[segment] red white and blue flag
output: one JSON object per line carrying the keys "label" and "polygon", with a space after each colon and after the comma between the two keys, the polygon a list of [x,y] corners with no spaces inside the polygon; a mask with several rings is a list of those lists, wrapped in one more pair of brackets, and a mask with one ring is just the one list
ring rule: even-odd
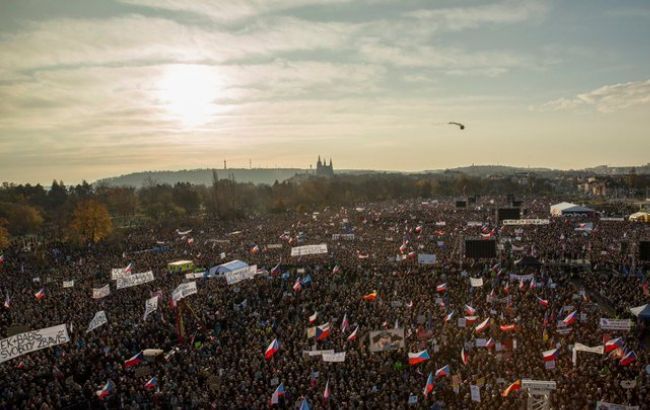
{"label": "red white and blue flag", "polygon": [[[329,386],[329,381],[327,381],[326,384],[323,394],[323,400],[325,400],[325,401],[329,400],[331,393]],[[356,330],[355,331],[356,333]]]}
{"label": "red white and blue flag", "polygon": [[274,266],[271,270],[271,275],[275,276],[280,274],[281,272],[280,266],[280,262],[278,262],[278,264]]}
{"label": "red white and blue flag", "polygon": [[145,383],[144,387],[148,390],[152,390],[158,387],[158,382],[157,377],[152,377],[150,380]]}
{"label": "red white and blue flag", "polygon": [[408,353],[408,357],[409,365],[414,366],[426,361],[430,359],[430,356],[426,349],[425,350],[415,353]]}
{"label": "red white and blue flag", "polygon": [[515,330],[515,324],[510,324],[508,325],[500,325],[500,330],[503,332],[510,332]]}
{"label": "red white and blue flag", "polygon": [[336,274],[340,273],[341,269],[339,265],[335,265],[332,271],[332,274]]}
{"label": "red white and blue flag", "polygon": [[100,390],[96,391],[96,394],[100,400],[102,400],[112,394],[115,388],[113,382],[109,380]]}
{"label": "red white and blue flag", "polygon": [[437,370],[436,369],[435,376],[436,378],[440,378],[449,376],[450,374],[450,369],[449,365],[445,365],[445,366]]}
{"label": "red white and blue flag", "polygon": [[265,360],[269,360],[279,351],[280,345],[277,339],[277,338],[270,343],[265,352]]}
{"label": "red white and blue flag", "polygon": [[464,311],[466,315],[471,316],[475,315],[476,311],[476,309],[475,309],[469,305],[466,304],[464,308]]}
{"label": "red white and blue flag", "polygon": [[491,336],[486,342],[485,347],[487,349],[491,349],[489,348],[495,347],[495,342],[493,338]]}
{"label": "red white and blue flag", "polygon": [[624,346],[624,342],[621,337],[617,337],[617,338],[606,341],[604,345],[604,353],[608,353]]}
{"label": "red white and blue flag", "polygon": [[537,297],[538,301],[542,306],[547,307],[548,307],[549,303],[549,301],[541,298]]}
{"label": "red white and blue flag", "polygon": [[349,322],[347,317],[347,313],[345,313],[342,321],[341,328],[341,332],[344,333],[349,329]]}
{"label": "red white and blue flag", "polygon": [[300,278],[297,278],[292,288],[294,292],[300,292],[302,289],[302,284]]}
{"label": "red white and blue flag", "polygon": [[430,372],[427,379],[423,392],[423,394],[425,398],[433,391],[434,387],[434,383],[433,374]]}
{"label": "red white and blue flag", "polygon": [[553,349],[542,352],[544,362],[550,361],[554,361],[558,358],[559,354],[559,349],[555,348],[557,349]]}
{"label": "red white and blue flag", "polygon": [[285,389],[283,383],[280,383],[280,384],[276,389],[272,395],[271,400],[271,404],[279,404],[279,402],[280,398],[285,396]]}
{"label": "red white and blue flag", "polygon": [[352,341],[356,340],[357,334],[359,327],[357,326],[353,332],[347,337],[347,341]]}
{"label": "red white and blue flag", "polygon": [[487,318],[487,319],[476,326],[475,331],[476,333],[480,333],[482,332],[489,326],[490,318]]}
{"label": "red white and blue flag", "polygon": [[636,361],[637,360],[637,356],[634,351],[630,351],[626,353],[625,353],[623,357],[620,360],[619,364],[623,366],[627,366]]}
{"label": "red white and blue flag", "polygon": [[125,367],[128,368],[136,366],[142,362],[144,361],[144,356],[142,351],[125,361]]}
{"label": "red white and blue flag", "polygon": [[577,311],[573,311],[573,312],[566,316],[563,320],[564,324],[565,324],[568,326],[569,326],[575,323],[577,318]]}
{"label": "red white and blue flag", "polygon": [[450,313],[446,315],[444,320],[445,322],[449,322],[452,318],[454,314],[454,311],[451,311]]}
{"label": "red white and blue flag", "polygon": [[330,333],[330,326],[329,322],[324,324],[316,327],[316,340],[321,341],[325,340],[329,337]]}
{"label": "red white and blue flag", "polygon": [[447,289],[447,283],[442,283],[444,284],[437,285],[436,290],[436,292],[441,293],[446,291]]}
{"label": "red white and blue flag", "polygon": [[38,300],[40,300],[44,298],[45,296],[45,292],[44,288],[41,288],[39,291],[34,294],[35,298]]}

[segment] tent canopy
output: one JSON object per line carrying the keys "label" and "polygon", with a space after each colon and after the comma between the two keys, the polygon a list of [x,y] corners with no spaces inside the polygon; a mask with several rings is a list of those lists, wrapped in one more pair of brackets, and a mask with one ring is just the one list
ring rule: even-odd
{"label": "tent canopy", "polygon": [[245,268],[249,266],[247,263],[240,260],[233,260],[226,263],[211,267],[208,276],[213,277],[217,275],[222,275],[226,273],[226,272],[230,272]]}
{"label": "tent canopy", "polygon": [[596,213],[593,209],[585,207],[575,204],[567,202],[561,202],[550,207],[550,211],[551,215],[556,216],[571,214],[585,214]]}
{"label": "tent canopy", "polygon": [[638,212],[633,214],[632,213],[629,217],[630,222],[631,221],[646,222],[650,222],[650,213],[646,212]]}

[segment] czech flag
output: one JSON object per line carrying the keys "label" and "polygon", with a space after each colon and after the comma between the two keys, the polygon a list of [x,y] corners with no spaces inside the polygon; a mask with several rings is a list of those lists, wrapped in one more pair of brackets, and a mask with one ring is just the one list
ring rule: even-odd
{"label": "czech flag", "polygon": [[372,292],[368,294],[363,296],[362,299],[366,301],[372,301],[376,300],[377,296],[377,292],[375,291]]}
{"label": "czech flag", "polygon": [[508,397],[509,394],[513,391],[520,390],[521,388],[521,381],[519,380],[517,380],[514,382],[505,389],[501,394],[502,397]]}
{"label": "czech flag", "polygon": [[506,282],[505,287],[504,285],[504,289],[503,289],[506,294],[509,294],[509,282]]}
{"label": "czech flag", "polygon": [[491,349],[489,348],[495,347],[495,343],[494,339],[490,337],[486,342],[485,347],[487,349]]}
{"label": "czech flag", "polygon": [[471,316],[475,315],[476,311],[474,308],[466,304],[464,308],[465,314],[469,316]]}
{"label": "czech flag", "polygon": [[536,288],[536,284],[535,279],[531,279],[530,286],[529,284],[529,289],[531,289],[531,290]]}
{"label": "czech flag", "polygon": [[300,278],[297,278],[292,288],[295,293],[300,292],[302,289],[302,284],[300,280]]}
{"label": "czech flag", "polygon": [[329,386],[329,381],[327,381],[326,384],[323,394],[323,400],[327,401],[330,397],[331,393]]}
{"label": "czech flag", "polygon": [[341,332],[344,333],[349,329],[349,322],[347,317],[347,313],[345,313],[342,321],[341,328]]}
{"label": "czech flag", "polygon": [[114,390],[114,384],[113,382],[109,380],[102,388],[101,390],[96,391],[96,394],[100,400],[102,400],[110,395]]}
{"label": "czech flag", "polygon": [[452,318],[454,314],[454,311],[452,311],[448,314],[447,314],[444,320],[445,322],[449,322]]}
{"label": "czech flag", "polygon": [[311,410],[311,408],[306,398],[303,398],[300,405],[299,410]]}
{"label": "czech flag", "polygon": [[129,274],[132,273],[132,263],[130,263],[124,268],[124,272],[129,273]]}
{"label": "czech flag", "polygon": [[45,292],[44,288],[41,288],[39,291],[34,294],[35,298],[38,300],[40,300],[44,298],[45,296]]}
{"label": "czech flag", "polygon": [[407,247],[406,243],[404,243],[400,246],[399,250],[401,254],[404,254],[406,252],[407,248]]}
{"label": "czech flag", "polygon": [[339,265],[335,265],[332,271],[332,274],[337,274],[341,272],[341,269]]}
{"label": "czech flag", "polygon": [[461,360],[464,365],[467,365],[469,362],[469,356],[464,350],[464,348],[462,348],[461,351]]}
{"label": "czech flag", "polygon": [[624,346],[624,343],[621,337],[617,337],[617,338],[609,340],[604,344],[604,353],[608,353]]}
{"label": "czech flag", "polygon": [[315,313],[310,316],[309,317],[309,323],[312,324],[317,320],[318,316],[318,312],[313,312]]}
{"label": "czech flag", "polygon": [[430,356],[426,349],[425,350],[415,353],[408,353],[408,357],[409,365],[414,366],[426,361],[430,359]]}
{"label": "czech flag", "polygon": [[471,325],[475,323],[478,319],[478,316],[465,316],[466,324],[467,325]]}
{"label": "czech flag", "polygon": [[423,396],[424,394],[425,398],[429,396],[427,395],[432,392],[434,387],[434,382],[433,375],[430,371],[423,392]]}
{"label": "czech flag", "polygon": [[285,395],[285,389],[283,383],[280,383],[280,384],[276,389],[272,395],[271,402],[271,404],[279,404],[279,399]]}
{"label": "czech flag", "polygon": [[563,323],[565,323],[568,327],[576,322],[577,312],[576,310],[568,315],[563,319]]}
{"label": "czech flag", "polygon": [[276,337],[270,344],[267,348],[265,352],[265,360],[269,360],[278,352],[280,347],[279,343]]}
{"label": "czech flag", "polygon": [[537,296],[538,301],[540,304],[541,305],[545,307],[548,307],[549,303],[549,301],[544,299],[542,299],[538,297]]}
{"label": "czech flag", "polygon": [[143,360],[144,362],[144,356],[142,351],[140,352],[129,359],[125,361],[125,367],[128,368],[136,366],[142,362]]}
{"label": "czech flag", "polygon": [[436,292],[441,293],[445,292],[447,289],[447,283],[442,283],[444,284],[437,285],[436,290]]}
{"label": "czech flag", "polygon": [[316,327],[316,340],[321,341],[322,341],[328,338],[330,334],[330,325],[331,324],[327,323]]}
{"label": "czech flag", "polygon": [[637,356],[634,351],[629,351],[620,359],[619,364],[623,366],[627,366],[636,361],[637,360]]}
{"label": "czech flag", "polygon": [[550,361],[553,361],[557,359],[559,355],[559,349],[555,348],[557,349],[553,349],[542,352],[544,362]]}
{"label": "czech flag", "polygon": [[436,378],[440,378],[449,376],[450,372],[450,368],[449,365],[445,365],[445,366],[437,370],[436,369],[435,376]]}
{"label": "czech flag", "polygon": [[509,325],[500,325],[500,330],[503,332],[510,332],[515,330],[515,324],[511,324]]}
{"label": "czech flag", "polygon": [[148,381],[146,382],[144,386],[147,390],[151,390],[155,389],[158,385],[157,377],[153,377]]}
{"label": "czech flag", "polygon": [[280,264],[279,262],[278,264],[274,266],[271,270],[271,275],[275,276],[281,273]]}
{"label": "czech flag", "polygon": [[4,264],[5,260],[5,258],[3,254],[0,254],[0,265]]}
{"label": "czech flag", "polygon": [[347,341],[352,341],[356,340],[358,329],[359,327],[357,326],[353,332],[347,337]]}
{"label": "czech flag", "polygon": [[476,333],[480,333],[482,332],[489,326],[490,318],[487,318],[487,319],[478,325],[476,326],[475,331]]}

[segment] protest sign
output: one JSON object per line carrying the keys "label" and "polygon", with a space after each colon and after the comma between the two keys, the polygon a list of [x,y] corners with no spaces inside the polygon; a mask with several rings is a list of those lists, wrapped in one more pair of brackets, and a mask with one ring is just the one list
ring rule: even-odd
{"label": "protest sign", "polygon": [[379,352],[397,350],[405,347],[404,328],[399,328],[397,329],[392,329],[373,331],[369,333],[369,348],[370,352]]}
{"label": "protest sign", "polygon": [[470,385],[471,399],[473,401],[477,402],[481,402],[480,391],[480,387],[477,385]]}
{"label": "protest sign", "polygon": [[470,281],[471,287],[482,287],[483,285],[483,278],[474,278],[470,277]]}
{"label": "protest sign", "polygon": [[355,234],[333,234],[332,236],[332,240],[337,241],[344,240],[351,241],[355,239]]}
{"label": "protest sign", "polygon": [[324,353],[322,354],[322,358],[323,362],[341,363],[345,362],[346,352],[340,352],[338,353]]}
{"label": "protest sign", "polygon": [[192,295],[197,293],[197,288],[195,280],[194,282],[182,283],[172,292],[172,299],[177,302],[188,296]]}
{"label": "protest sign", "polygon": [[108,284],[100,288],[93,288],[92,291],[92,298],[95,299],[100,299],[110,295],[110,287]]}
{"label": "protest sign", "polygon": [[88,333],[103,325],[107,323],[107,318],[105,312],[106,311],[98,311],[94,316],[90,323],[86,332],[87,333]]}
{"label": "protest sign", "polygon": [[155,279],[152,271],[148,271],[146,272],[133,274],[125,277],[118,278],[116,284],[116,289],[121,289],[136,286],[153,281]]}
{"label": "protest sign", "polygon": [[69,342],[69,336],[65,324],[17,334],[0,340],[0,363],[7,361],[25,354],[57,345]]}
{"label": "protest sign", "polygon": [[224,273],[224,276],[228,285],[232,285],[240,282],[245,280],[252,279],[257,273],[257,265],[247,266],[233,271]]}
{"label": "protest sign", "polygon": [[70,280],[68,281],[63,281],[63,288],[70,288],[74,287],[75,282],[74,280]]}
{"label": "protest sign", "polygon": [[600,328],[603,330],[628,331],[632,330],[631,329],[632,323],[630,319],[613,319],[601,318],[599,324]]}
{"label": "protest sign", "polygon": [[272,244],[267,244],[266,247],[268,249],[282,249],[283,247],[284,246],[280,243],[276,243]]}
{"label": "protest sign", "polygon": [[152,313],[157,310],[158,304],[158,298],[159,297],[155,296],[145,301],[145,311],[143,320],[146,320],[148,316]]}
{"label": "protest sign", "polygon": [[436,255],[434,254],[418,254],[418,263],[421,265],[431,265],[435,264],[436,260]]}
{"label": "protest sign", "polygon": [[111,280],[117,280],[117,279],[126,277],[131,275],[131,271],[130,267],[126,267],[128,268],[113,268],[111,271]]}
{"label": "protest sign", "polygon": [[596,410],[640,410],[640,406],[631,406],[619,404],[610,403],[602,401],[597,401],[596,404]]}
{"label": "protest sign", "polygon": [[308,245],[299,246],[291,248],[291,257],[298,257],[312,255],[316,255],[327,254],[328,252],[327,244],[322,243],[324,244]]}
{"label": "protest sign", "polygon": [[520,219],[516,220],[510,219],[504,219],[506,220],[502,220],[502,224],[505,225],[546,225],[550,224],[550,220],[548,219]]}

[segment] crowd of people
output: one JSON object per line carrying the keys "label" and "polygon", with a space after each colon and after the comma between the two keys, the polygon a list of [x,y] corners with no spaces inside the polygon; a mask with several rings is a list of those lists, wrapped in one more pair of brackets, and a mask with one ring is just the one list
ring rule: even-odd
{"label": "crowd of people", "polygon": [[[106,242],[80,248],[63,243],[54,236],[17,240],[4,254],[0,272],[0,290],[6,303],[0,310],[0,340],[20,332],[65,324],[70,341],[0,362],[0,408],[49,409],[72,408],[214,408],[218,409],[301,408],[398,409],[404,408],[477,409],[521,409],[528,399],[528,391],[515,383],[524,379],[556,382],[556,389],[549,392],[550,406],[557,409],[592,409],[598,401],[645,407],[650,403],[650,379],[647,323],[631,315],[628,308],[648,303],[647,269],[633,244],[650,238],[650,226],[622,221],[599,221],[597,216],[551,218],[547,224],[504,226],[494,219],[497,201],[485,198],[460,210],[450,201],[409,201],[362,204],[355,208],[325,209],[309,214],[287,213],[230,222],[214,221],[171,229],[149,226],[127,229],[120,243]],[[190,278],[168,269],[168,263],[181,259],[192,261],[199,271],[236,259],[258,267],[253,278],[228,285],[224,276]],[[118,290],[110,270],[129,266],[131,273],[153,271],[155,280]],[[402,347],[371,353],[371,331],[403,330]],[[465,256],[465,239],[495,241],[496,257],[478,259]],[[526,218],[548,219],[549,199],[526,200]],[[596,347],[620,339],[615,349],[602,354],[578,353],[574,362],[571,348],[577,343]],[[327,254],[291,257],[292,246],[327,243]],[[634,325],[628,331],[602,330],[599,318],[630,319]],[[171,294],[181,283],[196,281],[197,293],[175,301]],[[321,355],[305,353],[314,349],[346,353],[344,362],[324,362]],[[88,325],[99,310],[106,313],[107,323],[88,332]],[[410,366],[408,353],[427,352],[429,359]],[[145,301],[157,296],[158,308],[145,319]],[[110,284],[110,295],[95,300],[93,290]],[[278,346],[267,359],[264,354],[275,339]],[[433,264],[419,260],[423,254],[436,256]],[[429,374],[434,375],[431,392],[425,391]],[[545,360],[542,352],[553,351],[554,360]],[[477,386],[480,397],[471,394],[470,386]],[[562,321],[576,311],[575,321]]]}

